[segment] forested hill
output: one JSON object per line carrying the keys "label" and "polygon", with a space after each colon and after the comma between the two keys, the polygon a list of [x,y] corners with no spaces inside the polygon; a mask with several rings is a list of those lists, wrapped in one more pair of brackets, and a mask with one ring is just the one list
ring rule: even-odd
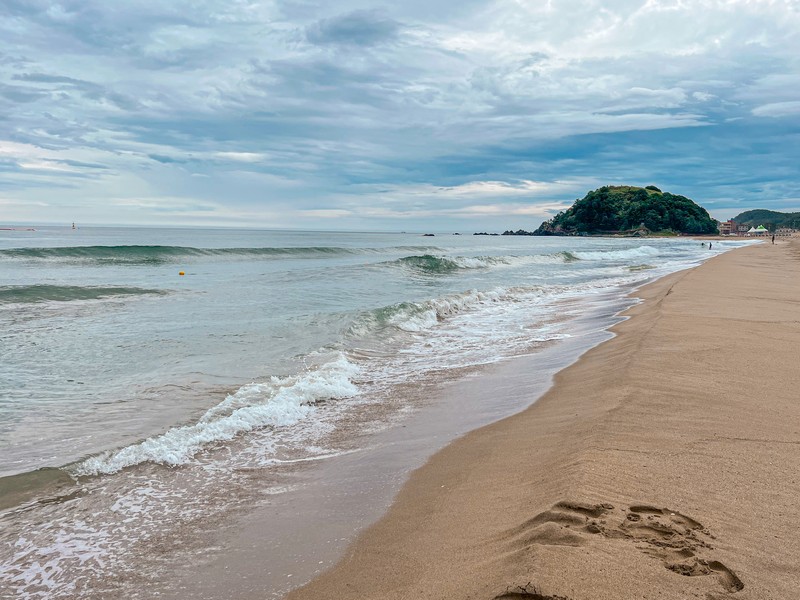
{"label": "forested hill", "polygon": [[763,209],[756,209],[743,212],[733,219],[737,223],[756,226],[763,225],[772,230],[779,227],[788,227],[800,229],[800,212],[790,213],[785,213]]}
{"label": "forested hill", "polygon": [[716,221],[710,217],[706,210],[687,197],[660,191],[656,186],[641,187],[627,186],[605,186],[588,193],[583,199],[576,200],[572,207],[543,223],[533,235],[566,235],[631,233],[640,229],[642,223],[650,232],[659,233],[669,232],[680,233],[705,234],[718,232]]}

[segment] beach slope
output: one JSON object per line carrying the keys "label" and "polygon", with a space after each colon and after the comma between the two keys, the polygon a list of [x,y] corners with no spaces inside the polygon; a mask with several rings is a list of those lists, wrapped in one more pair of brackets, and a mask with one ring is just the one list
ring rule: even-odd
{"label": "beach slope", "polygon": [[750,247],[718,256],[700,267],[659,280],[636,293],[646,301],[629,310],[630,319],[614,327],[617,337],[589,351],[574,365],[558,374],[553,388],[527,411],[466,435],[437,454],[411,477],[386,516],[364,533],[336,567],[290,595],[291,600],[317,599],[532,598],[557,600],[726,598],[759,599],[795,597],[800,589],[800,502],[800,366],[800,243],[796,241]]}

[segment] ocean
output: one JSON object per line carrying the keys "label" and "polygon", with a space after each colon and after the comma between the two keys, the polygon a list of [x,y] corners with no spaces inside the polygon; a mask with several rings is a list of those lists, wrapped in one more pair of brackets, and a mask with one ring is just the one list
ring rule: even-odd
{"label": "ocean", "polygon": [[198,534],[284,494],[303,494],[290,484],[297,471],[353,452],[368,453],[375,437],[403,427],[416,413],[436,403],[438,388],[524,356],[533,358],[590,332],[608,329],[618,311],[636,301],[625,298],[637,285],[695,265],[744,242],[719,241],[710,250],[694,239],[575,238],[389,233],[270,231],[236,229],[44,228],[33,231],[0,231],[0,599],[148,597],[187,551],[195,562],[214,553]]}

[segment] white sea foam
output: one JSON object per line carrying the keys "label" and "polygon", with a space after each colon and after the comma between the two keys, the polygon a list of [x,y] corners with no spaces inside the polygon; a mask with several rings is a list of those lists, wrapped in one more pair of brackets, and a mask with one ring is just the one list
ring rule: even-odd
{"label": "white sea foam", "polygon": [[417,333],[429,330],[436,326],[442,321],[452,316],[474,308],[482,304],[488,304],[508,300],[513,301],[515,293],[534,293],[539,287],[527,287],[513,288],[497,287],[487,291],[471,290],[457,294],[450,294],[421,302],[404,302],[374,310],[363,314],[350,327],[347,337],[360,337],[369,335],[383,327],[392,327],[401,331]]}
{"label": "white sea foam", "polygon": [[404,257],[384,264],[393,268],[400,267],[410,272],[427,276],[434,276],[438,275],[451,276],[458,271],[506,269],[534,265],[561,264],[574,260],[574,256],[562,251],[548,254],[516,255],[464,256],[435,254],[417,255]]}
{"label": "white sea foam", "polygon": [[387,324],[407,332],[421,332],[432,328],[448,317],[465,311],[482,304],[498,302],[504,300],[510,300],[514,293],[513,289],[499,287],[488,291],[470,290],[460,294],[449,295],[419,303],[406,304],[401,306],[386,320]]}
{"label": "white sea foam", "polygon": [[486,258],[476,257],[454,257],[452,260],[461,268],[465,268],[469,269],[474,268],[485,268],[491,265],[492,261]]}
{"label": "white sea foam", "polygon": [[460,256],[447,258],[460,268],[467,269],[474,269],[518,267],[529,265],[542,264],[562,264],[569,260],[569,256],[563,252],[548,254],[518,255],[483,256],[477,257],[466,257]]}
{"label": "white sea foam", "polygon": [[622,250],[598,251],[575,251],[570,254],[581,260],[592,261],[623,261],[631,259],[648,258],[657,256],[661,253],[657,248],[650,246],[641,246]]}
{"label": "white sea foam", "polygon": [[[389,382],[421,377],[428,372],[493,363],[508,357],[529,352],[542,344],[560,340],[571,336],[564,329],[570,317],[579,314],[592,296],[592,302],[608,303],[604,295],[620,286],[642,280],[646,276],[622,271],[619,276],[578,284],[497,288],[490,293],[474,292],[456,299],[449,297],[437,300],[438,313],[432,306],[427,314],[437,316],[436,327],[426,331],[410,345],[400,351],[392,362],[387,364],[383,378]],[[404,321],[402,325],[406,330],[417,332]],[[578,298],[582,304],[575,304]]]}
{"label": "white sea foam", "polygon": [[[87,522],[77,520],[71,524],[71,530],[57,529],[52,532],[49,545],[42,545],[36,541],[21,537],[15,542],[13,557],[5,564],[0,564],[0,568],[6,582],[15,587],[18,593],[13,597],[28,600],[42,600],[56,596],[65,597],[78,591],[79,581],[69,578],[65,573],[66,565],[78,563],[93,568],[102,569],[107,567],[102,549],[103,545],[108,543],[110,532],[98,530]],[[28,557],[36,557],[22,568],[19,563],[25,564]]]}
{"label": "white sea foam", "polygon": [[195,424],[172,428],[165,433],[115,451],[107,452],[83,461],[75,469],[77,475],[109,474],[146,461],[174,466],[184,464],[210,443],[230,440],[242,433],[269,426],[291,426],[308,417],[317,402],[328,399],[339,399],[357,395],[359,391],[352,379],[358,372],[358,367],[349,362],[342,353],[337,353],[336,358],[318,367],[290,377],[272,377],[268,382],[247,384],[205,413]]}

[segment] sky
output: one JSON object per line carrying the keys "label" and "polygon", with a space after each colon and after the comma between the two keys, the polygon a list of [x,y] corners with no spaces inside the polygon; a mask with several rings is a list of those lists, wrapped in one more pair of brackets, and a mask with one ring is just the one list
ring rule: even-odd
{"label": "sky", "polygon": [[800,0],[499,0],[309,1],[203,0],[1,0],[0,5],[0,224],[47,223],[236,226],[335,230],[492,231],[531,229],[592,189],[608,184],[652,185],[694,199],[721,221],[750,208],[800,211]]}

